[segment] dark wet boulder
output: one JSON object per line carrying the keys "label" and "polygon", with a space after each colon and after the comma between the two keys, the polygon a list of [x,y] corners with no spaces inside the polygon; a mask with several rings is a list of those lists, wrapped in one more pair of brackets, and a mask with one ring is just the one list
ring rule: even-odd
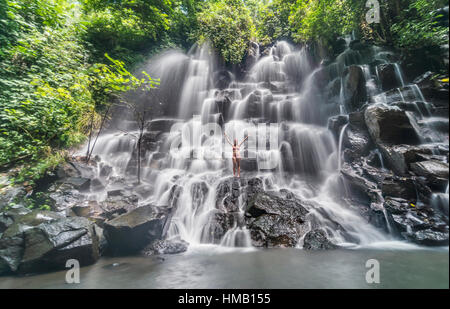
{"label": "dark wet boulder", "polygon": [[154,151],[157,149],[158,145],[158,141],[162,138],[164,132],[160,131],[147,131],[143,134],[142,138],[141,143],[142,154],[145,154],[146,151]]}
{"label": "dark wet boulder", "polygon": [[166,226],[170,220],[171,210],[165,207],[158,207],[150,205],[137,208],[112,220],[105,222],[104,227],[104,233],[108,243],[110,253],[114,255],[119,254],[125,254],[137,252],[142,249],[151,242],[163,238]]}
{"label": "dark wet boulder", "polygon": [[426,100],[434,103],[441,107],[446,107],[448,112],[449,89],[447,84],[441,82],[436,78],[436,74],[430,71],[428,71],[414,79],[413,83],[417,84]]}
{"label": "dark wet boulder", "polygon": [[432,193],[429,187],[424,183],[423,179],[415,177],[403,177],[393,176],[391,177],[386,177],[381,184],[381,188],[384,196],[389,196],[401,198],[411,201],[416,201],[417,199],[425,201],[429,201],[431,197]]}
{"label": "dark wet boulder", "polygon": [[293,195],[291,199],[274,192],[257,192],[249,198],[246,207],[246,215],[247,226],[250,231],[253,245],[259,247],[295,247],[301,236],[303,236],[307,229],[306,218],[308,212],[303,203]]}
{"label": "dark wet boulder", "polygon": [[233,177],[228,177],[230,178],[226,178],[219,183],[216,190],[216,208],[221,210],[225,212],[235,212],[239,211],[238,201],[243,189],[246,185],[246,180]]}
{"label": "dark wet boulder", "polygon": [[409,101],[411,102],[397,101],[399,102],[395,102],[389,103],[390,106],[397,107],[404,111],[409,112],[414,114],[418,117],[421,118],[424,116],[428,117],[433,115],[435,110],[434,106],[429,103],[421,101]]}
{"label": "dark wet boulder", "polygon": [[81,172],[77,167],[76,165],[70,162],[59,165],[56,169],[56,174],[60,179],[72,177],[79,177],[81,176]]}
{"label": "dark wet boulder", "polygon": [[361,51],[366,49],[370,47],[371,46],[360,40],[354,40],[350,42],[349,47],[353,50]]}
{"label": "dark wet boulder", "polygon": [[91,182],[91,179],[87,178],[79,177],[68,177],[63,180],[63,184],[65,184],[71,186],[75,189],[80,191],[84,191],[89,190]]}
{"label": "dark wet boulder", "polygon": [[387,165],[398,175],[403,176],[408,174],[410,168],[410,164],[412,163],[426,160],[427,156],[432,155],[436,149],[429,147],[425,145],[418,146],[404,145],[403,144],[397,145],[391,145],[389,146],[381,144],[379,148]]}
{"label": "dark wet boulder", "polygon": [[356,161],[351,163],[346,162],[342,165],[341,172],[344,180],[351,191],[354,198],[362,199],[367,205],[376,204],[381,204],[383,201],[382,192],[378,185],[379,182],[386,177],[386,174],[378,169],[370,167],[366,162],[358,162]]}
{"label": "dark wet boulder", "polygon": [[397,88],[403,86],[400,79],[398,75],[399,71],[396,69],[396,65],[391,63],[389,64],[380,64],[377,68],[379,77],[383,91],[392,90],[390,89]]}
{"label": "dark wet boulder", "polygon": [[259,46],[258,44],[254,42],[250,42],[245,59],[244,64],[244,69],[245,71],[249,71],[256,63],[258,61],[260,54],[259,56],[260,49],[259,51]]}
{"label": "dark wet boulder", "polygon": [[411,123],[410,119],[406,113],[400,109],[379,104],[375,104],[368,107],[365,112],[365,121],[369,132],[374,142],[378,144],[384,144],[388,145],[397,144],[404,144],[415,145],[420,144],[421,140],[417,132]]}
{"label": "dark wet boulder", "polygon": [[92,210],[89,204],[84,204],[86,205],[81,205],[73,206],[71,209],[71,210],[75,216],[82,217],[89,217],[92,211]]}
{"label": "dark wet boulder", "polygon": [[59,184],[55,184],[51,186],[47,193],[50,205],[54,211],[64,211],[72,207],[78,203],[83,197],[81,193],[71,185],[65,183],[60,185]]}
{"label": "dark wet boulder", "polygon": [[295,247],[300,236],[306,231],[306,227],[302,226],[291,220],[275,215],[262,215],[255,219],[249,226],[251,236],[253,245],[257,247],[266,247],[270,248],[275,247]]}
{"label": "dark wet boulder", "polygon": [[103,163],[102,165],[101,163],[100,170],[100,176],[103,177],[107,177],[111,175],[113,170],[113,168],[109,165]]}
{"label": "dark wet boulder", "polygon": [[369,135],[367,131],[360,130],[349,127],[345,132],[343,141],[344,151],[344,158],[351,161],[353,160],[357,160],[368,155],[370,151],[373,146]]}
{"label": "dark wet boulder", "polygon": [[421,245],[432,246],[447,246],[449,243],[449,234],[447,230],[447,232],[443,232],[430,229],[425,230],[421,230],[416,232],[410,233],[403,233],[404,237],[409,240],[413,242]]}
{"label": "dark wet boulder", "polygon": [[425,177],[426,180],[429,187],[435,190],[440,191],[444,191],[448,184],[449,174],[449,165],[448,163],[436,160],[430,160],[426,161],[418,162],[410,164],[412,170],[416,175]]}
{"label": "dark wet boulder", "polygon": [[315,230],[308,232],[305,236],[303,242],[303,249],[308,250],[326,250],[335,249],[338,247],[330,241],[327,237],[326,233],[322,230]]}
{"label": "dark wet boulder", "polygon": [[88,265],[93,263],[99,258],[98,243],[98,238],[94,229],[94,223],[84,218],[65,218],[55,213],[46,211],[34,211],[21,217],[12,225],[7,229],[0,240],[0,269],[8,272],[33,273],[61,269],[65,269],[65,264],[68,259],[77,259],[82,266]]}
{"label": "dark wet boulder", "polygon": [[230,84],[233,80],[233,76],[229,71],[225,70],[223,70],[216,72],[214,75],[214,84],[215,88],[222,90],[228,88]]}
{"label": "dark wet boulder", "polygon": [[340,134],[343,127],[345,125],[348,123],[348,117],[343,115],[340,115],[331,117],[330,118],[328,121],[328,128],[333,134],[336,139],[339,139]]}
{"label": "dark wet boulder", "polygon": [[104,201],[100,203],[98,208],[99,212],[99,215],[109,220],[126,213],[132,211],[138,207],[139,197],[127,190],[120,189],[116,190],[108,191],[108,198]]}
{"label": "dark wet boulder", "polygon": [[355,111],[359,109],[367,100],[366,80],[365,79],[364,73],[361,67],[357,66],[350,66],[348,69],[348,75],[346,81],[345,87],[345,91],[347,99],[347,108],[351,111]]}
{"label": "dark wet boulder", "polygon": [[348,124],[349,122],[351,128],[357,130],[363,131],[367,131],[367,127],[365,122],[365,118],[364,111],[355,111],[357,112],[353,112],[348,115]]}
{"label": "dark wet boulder", "polygon": [[19,268],[19,272],[24,273],[40,272],[57,269],[64,269],[69,258],[79,260],[81,267],[95,263],[99,257],[99,241],[94,228],[94,224],[85,218],[76,217],[74,218],[65,218],[49,223],[43,223],[35,227],[24,232],[24,245],[25,247]]}
{"label": "dark wet boulder", "polygon": [[183,240],[156,240],[150,244],[150,245],[143,249],[141,253],[148,256],[154,255],[173,254],[183,253],[183,252],[187,251],[189,245],[190,244]]}
{"label": "dark wet boulder", "polygon": [[28,209],[21,205],[14,205],[9,207],[2,212],[0,212],[0,233],[2,233],[11,225],[21,217],[31,212],[32,211]]}
{"label": "dark wet boulder", "polygon": [[427,204],[414,204],[405,199],[392,197],[386,197],[384,205],[391,227],[391,231],[402,238],[421,245],[434,246],[444,245],[448,244],[448,236],[449,232],[448,223],[448,218],[437,212]]}
{"label": "dark wet boulder", "polygon": [[227,231],[231,229],[235,226],[239,225],[242,223],[238,214],[239,213],[228,213],[217,210],[212,213],[208,222],[204,229],[203,239],[216,244],[220,244],[221,241],[227,232]]}
{"label": "dark wet boulder", "polygon": [[411,164],[411,169],[416,175],[423,176],[429,178],[434,178],[432,177],[447,179],[449,178],[449,163],[433,160],[418,162]]}
{"label": "dark wet boulder", "polygon": [[15,203],[25,197],[27,193],[23,187],[19,186],[17,187],[10,187],[2,188],[0,191],[0,211],[7,206],[8,206]]}
{"label": "dark wet boulder", "polygon": [[0,240],[0,276],[3,275],[10,274],[16,272],[19,267],[22,255],[23,255],[23,245],[24,241],[22,235],[15,235],[7,237],[3,236]]}
{"label": "dark wet boulder", "polygon": [[205,202],[209,192],[209,186],[204,181],[198,182],[197,182],[193,184],[192,183],[191,190],[192,201],[194,209],[195,209],[202,206]]}
{"label": "dark wet boulder", "polygon": [[225,91],[222,91],[216,95],[215,102],[217,109],[218,112],[221,113],[224,119],[228,119],[230,115],[228,115],[230,107],[232,103],[232,99],[231,98],[236,96],[234,93],[230,93]]}

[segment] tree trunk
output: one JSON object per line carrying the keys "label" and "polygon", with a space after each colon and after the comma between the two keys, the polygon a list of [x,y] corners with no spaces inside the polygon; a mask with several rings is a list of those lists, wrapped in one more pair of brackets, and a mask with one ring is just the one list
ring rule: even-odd
{"label": "tree trunk", "polygon": [[138,141],[138,149],[137,158],[138,162],[137,163],[138,167],[137,168],[137,172],[138,184],[142,183],[141,182],[141,146],[143,135],[143,131],[141,128],[141,130]]}

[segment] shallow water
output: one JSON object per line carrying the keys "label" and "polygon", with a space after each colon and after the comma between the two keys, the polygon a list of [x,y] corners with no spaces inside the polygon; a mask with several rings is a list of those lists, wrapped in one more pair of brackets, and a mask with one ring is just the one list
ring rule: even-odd
{"label": "shallow water", "polygon": [[[81,269],[81,284],[65,284],[65,271],[40,275],[21,277],[0,277],[0,288],[100,288],[104,289],[115,288],[186,288],[190,289],[205,288],[265,288],[301,289],[305,288],[355,288],[359,289],[376,288],[449,288],[449,255],[448,248],[426,249],[400,244],[401,249],[391,250],[388,244],[383,244],[384,248],[361,248],[353,250],[343,250],[310,252],[297,249],[276,249],[266,250],[225,248],[214,246],[201,246],[194,248],[183,254],[159,257],[137,257],[103,258],[95,264]],[[380,284],[367,284],[365,278],[368,270],[365,266],[368,259],[377,259],[380,264]],[[398,248],[399,244],[393,244]]]}

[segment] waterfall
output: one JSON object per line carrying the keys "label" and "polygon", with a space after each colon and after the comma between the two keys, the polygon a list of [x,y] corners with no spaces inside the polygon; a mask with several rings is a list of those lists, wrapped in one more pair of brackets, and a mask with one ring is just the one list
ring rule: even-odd
{"label": "waterfall", "polygon": [[[279,42],[264,56],[260,57],[245,76],[237,81],[231,72],[219,71],[212,51],[207,46],[195,47],[187,55],[177,51],[165,53],[149,61],[145,68],[151,75],[162,79],[157,94],[166,107],[161,118],[152,120],[147,127],[145,152],[143,156],[142,184],[138,187],[140,205],[171,206],[175,209],[167,235],[170,238],[181,238],[192,245],[211,244],[232,247],[250,247],[252,242],[250,234],[245,225],[245,202],[241,193],[245,191],[245,184],[232,178],[231,147],[223,140],[223,133],[214,131],[214,126],[224,130],[231,139],[242,140],[247,134],[250,138],[242,147],[243,163],[243,176],[262,177],[274,190],[287,189],[307,201],[312,227],[322,227],[336,243],[349,243],[349,237],[357,244],[368,244],[389,239],[352,209],[339,200],[347,194],[340,175],[343,165],[343,143],[348,124],[342,127],[337,142],[326,126],[329,117],[346,114],[344,89],[345,85],[344,70],[351,65],[359,65],[363,71],[369,98],[388,104],[387,94],[380,92],[378,70],[367,65],[376,59],[389,58],[388,52],[375,48],[369,58],[348,47],[334,62],[326,67],[314,63],[306,47],[298,49],[285,42]],[[92,192],[91,199],[105,200],[107,190],[120,187],[133,173],[133,164],[136,141],[128,134],[112,129],[100,137],[93,156],[99,156],[98,174],[105,186],[102,192]],[[129,119],[115,119],[115,127],[128,129]],[[229,229],[218,232],[218,222],[231,221]],[[112,174],[101,177],[102,166],[112,166]],[[396,76],[404,87],[404,82],[400,67],[396,65]],[[232,215],[223,216],[223,207],[233,207]],[[329,72],[331,81],[324,85],[323,71]],[[408,114],[417,131],[421,131],[412,114]],[[420,89],[412,87],[417,96],[421,95]],[[400,88],[401,101],[406,101]],[[376,151],[384,168],[380,152]],[[217,87],[218,78],[223,85]],[[231,187],[224,191],[224,184]],[[268,144],[277,146],[268,149]]]}
{"label": "waterfall", "polygon": [[338,168],[339,172],[341,170],[342,162],[342,150],[344,135],[346,130],[348,126],[348,124],[344,125],[341,131],[339,139],[338,162]]}

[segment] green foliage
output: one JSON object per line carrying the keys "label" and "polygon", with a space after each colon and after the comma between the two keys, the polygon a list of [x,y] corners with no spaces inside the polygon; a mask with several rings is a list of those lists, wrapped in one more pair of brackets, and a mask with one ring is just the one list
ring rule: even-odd
{"label": "green foliage", "polygon": [[339,36],[350,33],[353,30],[358,27],[362,17],[364,1],[352,0],[298,0],[293,6],[291,15],[289,18],[295,42],[312,41],[323,41],[329,43],[336,39]]}
{"label": "green foliage", "polygon": [[254,25],[249,12],[243,1],[239,0],[226,1],[222,0],[216,2],[212,2],[207,5],[204,10],[198,14],[198,21],[199,25],[198,32],[196,33],[199,43],[209,42],[218,50],[220,54],[227,63],[235,64],[241,62],[247,50],[250,41],[254,33]]}
{"label": "green foliage", "polygon": [[64,154],[61,152],[57,152],[53,154],[51,153],[39,160],[29,165],[25,168],[19,170],[17,174],[11,179],[12,183],[18,184],[22,184],[24,183],[30,186],[34,186],[37,181],[46,175],[49,170],[53,170],[60,164],[65,160]]}
{"label": "green foliage", "polygon": [[87,56],[81,45],[76,41],[70,28],[59,30],[44,28],[43,33],[35,29],[17,39],[17,43],[8,50],[5,58],[0,64],[0,92],[0,165],[27,160],[36,160],[44,153],[48,152],[51,147],[60,147],[69,146],[80,141],[80,136],[76,133],[81,131],[83,117],[92,105],[90,93],[85,91],[87,84],[87,64],[83,61]]}
{"label": "green foliage", "polygon": [[299,42],[319,41],[330,44],[339,36],[358,30],[367,38],[407,50],[418,48],[433,50],[448,42],[448,27],[438,23],[436,10],[448,4],[448,0],[387,0],[381,2],[381,24],[365,24],[365,1],[356,0],[121,0],[0,0],[0,167],[24,165],[15,179],[20,182],[40,177],[63,157],[59,151],[83,141],[87,132],[100,122],[99,112],[105,111],[112,102],[122,99],[125,92],[138,89],[152,89],[160,83],[144,73],[139,78],[128,71],[133,65],[163,48],[179,46],[187,48],[194,42],[211,44],[229,65],[241,62],[252,39],[267,45],[283,38]]}
{"label": "green foliage", "polygon": [[434,11],[448,3],[447,1],[437,0],[414,0],[412,1],[407,1],[409,4],[406,9],[402,11],[402,16],[398,16],[395,23],[393,23],[390,29],[392,33],[394,43],[397,47],[407,49],[428,48],[434,46],[439,46],[448,43],[448,27],[445,27],[439,24],[437,20],[440,16]]}
{"label": "green foliage", "polygon": [[[2,58],[0,58],[0,167],[24,164],[24,168],[20,170],[16,178],[18,182],[40,178],[50,168],[60,161],[61,156],[54,156],[55,150],[66,148],[79,143],[84,139],[92,119],[98,119],[96,112],[111,103],[120,93],[142,87],[154,87],[160,83],[147,75],[139,79],[126,70],[124,63],[108,56],[104,59],[111,64],[91,64],[89,60],[90,55],[80,37],[80,24],[69,22],[76,13],[76,7],[65,1],[58,1],[59,7],[51,6],[53,1],[27,1],[2,2],[2,16],[8,16],[8,25],[18,30],[14,36],[2,36],[3,40],[8,42],[8,46],[2,46]],[[64,14],[60,13],[61,8],[72,8]],[[27,23],[23,25],[24,15],[27,19]],[[33,18],[30,14],[37,14]],[[44,9],[51,7],[50,11]]]}
{"label": "green foliage", "polygon": [[261,43],[265,44],[269,44],[281,39],[291,39],[291,28],[289,23],[289,19],[292,7],[296,0],[274,0],[269,3],[259,8],[258,14],[256,17],[256,23],[258,38]]}
{"label": "green foliage", "polygon": [[83,33],[83,38],[88,44],[94,56],[95,61],[100,62],[104,60],[103,55],[108,52],[115,58],[123,59],[128,65],[133,64],[143,59],[143,55],[145,54],[161,41],[166,41],[167,35],[176,17],[178,1],[164,0],[125,0],[119,1],[85,0],[83,3],[83,15],[85,30]]}

